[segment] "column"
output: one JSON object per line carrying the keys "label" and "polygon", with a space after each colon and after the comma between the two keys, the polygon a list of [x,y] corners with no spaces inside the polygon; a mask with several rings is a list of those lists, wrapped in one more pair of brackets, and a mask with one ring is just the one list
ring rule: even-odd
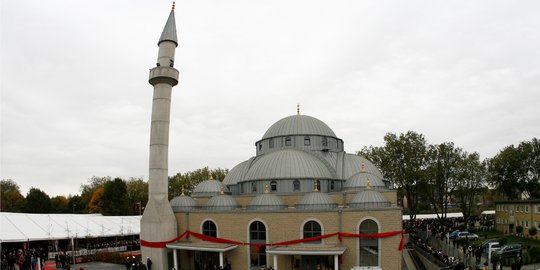
{"label": "column", "polygon": [[220,267],[224,268],[224,259],[223,252],[219,252],[219,259]]}
{"label": "column", "polygon": [[275,270],[278,270],[278,259],[277,259],[278,257],[275,253],[273,256],[273,265]]}
{"label": "column", "polygon": [[339,255],[334,255],[334,270],[339,270]]}
{"label": "column", "polygon": [[178,267],[177,250],[178,249],[173,249],[173,257],[174,269],[176,270],[180,269]]}

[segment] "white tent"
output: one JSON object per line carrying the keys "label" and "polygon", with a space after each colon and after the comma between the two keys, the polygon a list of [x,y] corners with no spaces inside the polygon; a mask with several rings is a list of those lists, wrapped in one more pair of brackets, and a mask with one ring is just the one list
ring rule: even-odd
{"label": "white tent", "polygon": [[34,214],[20,213],[0,212],[0,242],[20,242],[42,240],[52,240],[76,238],[101,237],[136,235],[140,234],[140,222],[141,216],[103,216],[100,214]]}
{"label": "white tent", "polygon": [[[437,218],[437,214],[420,214],[416,215],[416,217],[417,220],[426,219],[435,219]],[[456,213],[447,213],[447,218],[452,218],[463,217],[463,214],[460,212]],[[409,220],[411,216],[407,215],[403,215],[403,220]]]}

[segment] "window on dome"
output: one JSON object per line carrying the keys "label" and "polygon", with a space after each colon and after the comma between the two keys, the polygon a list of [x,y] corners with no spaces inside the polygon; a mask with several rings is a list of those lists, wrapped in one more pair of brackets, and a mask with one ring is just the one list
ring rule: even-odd
{"label": "window on dome", "polygon": [[330,183],[330,190],[334,190],[335,188],[335,184],[334,180],[331,180]]}
{"label": "window on dome", "polygon": [[285,140],[285,146],[290,146],[292,145],[292,141],[291,137],[286,137]]}
{"label": "window on dome", "polygon": [[[303,238],[309,238],[319,236],[323,235],[322,234],[321,225],[317,222],[312,220],[304,224],[303,231]],[[315,244],[319,244],[321,243],[321,239],[310,241],[306,243]]]}
{"label": "window on dome", "polygon": [[270,185],[270,189],[272,192],[276,192],[277,190],[277,182],[275,181],[271,181]]}
{"label": "window on dome", "polygon": [[[264,224],[260,221],[256,221],[251,223],[249,229],[250,243],[257,244],[266,244],[266,229]],[[258,245],[250,245],[250,263],[252,267],[259,267],[263,266],[267,264],[266,251],[266,246],[264,245],[256,246]]]}
{"label": "window on dome", "polygon": [[[379,266],[379,242],[378,238],[359,238],[360,243],[359,256],[360,261],[359,266]],[[359,234],[371,234],[378,233],[378,225],[374,220],[368,219],[362,222],[359,227]]]}
{"label": "window on dome", "polygon": [[299,180],[295,180],[293,183],[293,191],[300,191],[300,182]]}
{"label": "window on dome", "polygon": [[258,149],[261,150],[262,148],[262,143],[259,143],[258,145]]}
{"label": "window on dome", "polygon": [[322,145],[323,147],[327,147],[328,145],[328,141],[326,137],[323,137],[322,140]]}
{"label": "window on dome", "polygon": [[305,136],[304,139],[304,145],[306,146],[310,146],[311,142],[310,143],[310,138],[309,136]]}
{"label": "window on dome", "polygon": [[203,223],[202,231],[203,235],[215,237],[217,237],[217,229],[216,224],[212,221],[208,220]]}
{"label": "window on dome", "polygon": [[253,192],[257,192],[257,189],[256,182],[252,182],[251,185],[251,191]]}
{"label": "window on dome", "polygon": [[273,139],[269,139],[269,148],[274,148],[274,140]]}

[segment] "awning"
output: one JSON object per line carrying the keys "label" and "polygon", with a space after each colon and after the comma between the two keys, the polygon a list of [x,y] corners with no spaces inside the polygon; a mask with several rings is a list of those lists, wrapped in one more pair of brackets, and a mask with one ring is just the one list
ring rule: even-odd
{"label": "awning", "polygon": [[168,248],[180,250],[202,251],[219,252],[223,252],[227,251],[232,250],[239,246],[235,244],[221,243],[217,243],[205,241],[200,241],[196,242],[182,242],[170,243],[165,246]]}
{"label": "awning", "polygon": [[346,247],[342,246],[328,245],[313,245],[299,244],[301,245],[280,246],[268,248],[266,252],[273,255],[341,255],[346,251]]}

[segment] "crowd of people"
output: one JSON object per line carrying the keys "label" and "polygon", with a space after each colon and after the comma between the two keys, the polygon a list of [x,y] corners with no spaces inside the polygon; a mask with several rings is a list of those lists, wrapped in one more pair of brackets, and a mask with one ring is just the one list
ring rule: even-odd
{"label": "crowd of people", "polygon": [[41,269],[43,269],[45,265],[47,254],[45,250],[41,248],[33,248],[31,249],[2,249],[1,256],[1,269],[12,270],[33,270],[38,269],[38,263],[41,263]]}

